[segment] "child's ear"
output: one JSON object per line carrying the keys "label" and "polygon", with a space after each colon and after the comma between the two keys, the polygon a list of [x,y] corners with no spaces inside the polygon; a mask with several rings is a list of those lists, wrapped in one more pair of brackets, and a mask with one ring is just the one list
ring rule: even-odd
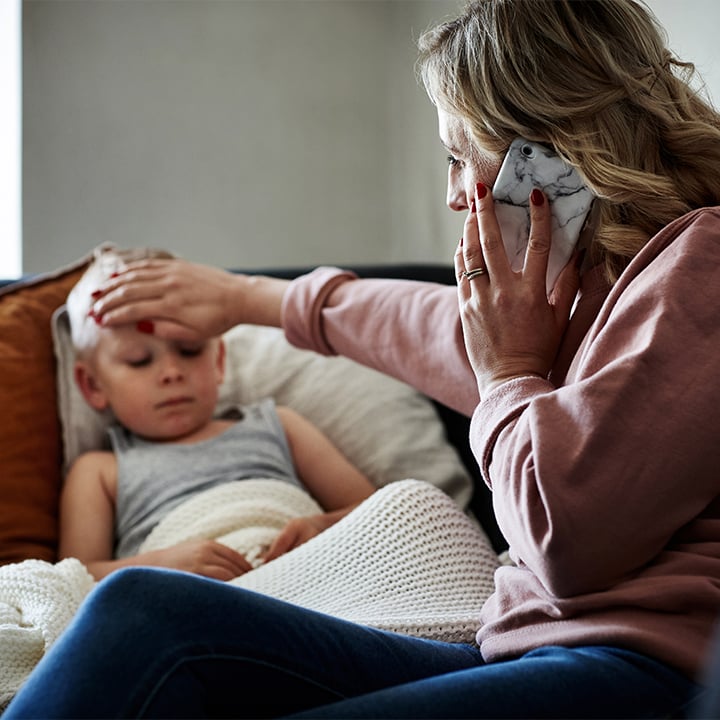
{"label": "child's ear", "polygon": [[89,365],[83,361],[79,360],[75,362],[74,371],[74,375],[75,381],[84,398],[89,405],[96,410],[101,411],[106,409],[108,405],[107,398],[97,382],[93,372]]}
{"label": "child's ear", "polygon": [[216,374],[218,387],[223,382],[225,373],[225,366],[226,354],[225,345],[222,339],[218,340],[216,363]]}

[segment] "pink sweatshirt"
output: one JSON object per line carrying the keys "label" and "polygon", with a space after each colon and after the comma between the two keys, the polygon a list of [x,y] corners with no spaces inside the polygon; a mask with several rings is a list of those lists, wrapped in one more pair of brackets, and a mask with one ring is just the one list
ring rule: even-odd
{"label": "pink sweatshirt", "polygon": [[282,313],[286,335],[293,344],[328,354],[343,354],[401,379],[472,417],[470,444],[493,494],[494,510],[518,567],[503,567],[496,573],[496,590],[485,606],[477,640],[487,661],[503,660],[543,645],[615,645],[648,654],[695,678],[705,658],[720,607],[720,207],[692,212],[669,225],[641,251],[611,290],[597,268],[584,275],[578,301],[549,380],[531,377],[506,381],[479,402],[474,375],[465,356],[455,288],[400,280],[358,280],[346,272],[323,267],[291,284]]}

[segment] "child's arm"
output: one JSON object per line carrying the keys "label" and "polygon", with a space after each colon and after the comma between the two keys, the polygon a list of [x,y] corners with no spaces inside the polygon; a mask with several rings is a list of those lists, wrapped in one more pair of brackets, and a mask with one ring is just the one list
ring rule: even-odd
{"label": "child's arm", "polygon": [[328,528],[343,517],[374,492],[375,488],[371,481],[350,462],[319,428],[290,408],[278,406],[277,411],[284,428],[297,473],[307,490],[325,510],[324,514],[291,520],[275,540],[264,557],[267,562],[288,551]]}
{"label": "child's arm", "polygon": [[71,468],[63,487],[60,505],[60,529],[59,558],[75,557],[85,564],[91,574],[98,580],[120,567],[146,565],[159,566],[183,570],[222,580],[228,580],[250,570],[251,566],[243,556],[230,548],[211,540],[190,541],[168,548],[121,559],[113,559],[115,509],[117,481],[117,468],[115,456],[110,452],[90,452],[80,457]]}
{"label": "child's arm", "polygon": [[59,558],[75,557],[82,561],[97,580],[107,573],[97,574],[93,566],[96,562],[112,559],[114,532],[114,514],[116,487],[116,463],[113,453],[99,451],[85,453],[77,459],[71,468],[63,485],[60,502]]}

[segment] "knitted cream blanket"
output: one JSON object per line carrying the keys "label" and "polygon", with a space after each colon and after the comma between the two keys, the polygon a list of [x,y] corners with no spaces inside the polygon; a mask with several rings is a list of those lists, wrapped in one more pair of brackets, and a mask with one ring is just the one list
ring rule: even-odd
{"label": "knitted cream blanket", "polygon": [[0,567],[0,712],[4,709],[27,676],[43,655],[59,636],[94,583],[93,578],[77,559],[66,559],[54,565],[40,560],[30,560]]}
{"label": "knitted cream blanket", "polygon": [[[404,479],[381,488],[341,521],[296,549],[266,565],[256,563],[255,569],[230,583],[359,623],[413,635],[455,642],[474,642],[482,605],[493,589],[493,573],[500,563],[485,534],[445,493],[428,483]],[[188,500],[163,519],[143,545],[142,550],[156,549],[198,537],[213,537],[255,560],[290,518],[320,512],[319,508],[305,492],[287,483],[271,480],[246,480],[219,486]]]}
{"label": "knitted cream blanket", "polygon": [[246,557],[254,567],[261,563],[259,557],[290,519],[321,513],[322,509],[307,492],[288,482],[269,479],[246,479],[221,484],[189,498],[165,516],[155,527],[140,547],[140,553],[172,546],[188,540],[203,539],[213,539],[235,549]]}
{"label": "knitted cream blanket", "polygon": [[381,488],[345,518],[314,538],[287,554],[231,581],[237,585],[359,623],[411,635],[453,642],[473,642],[480,623],[480,609],[494,589],[494,573],[501,563],[484,533],[444,492],[426,482],[403,479]]}
{"label": "knitted cream blanket", "polygon": [[[365,625],[452,642],[473,642],[483,602],[493,590],[493,574],[500,563],[484,533],[444,492],[425,482],[405,480],[392,483],[379,490],[338,523],[291,552],[263,566],[259,556],[290,518],[320,512],[318,505],[304,492],[288,483],[271,480],[246,480],[219,486],[190,499],[167,515],[147,538],[142,550],[164,547],[194,538],[212,537],[239,550],[252,560],[256,568],[230,583]],[[81,563],[71,558],[54,565],[36,560],[0,567],[0,711],[5,707],[25,678],[70,620],[94,582]]]}

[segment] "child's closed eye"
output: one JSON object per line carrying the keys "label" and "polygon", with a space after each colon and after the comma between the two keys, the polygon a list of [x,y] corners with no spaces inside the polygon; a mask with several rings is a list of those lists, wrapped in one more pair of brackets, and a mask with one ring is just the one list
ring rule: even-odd
{"label": "child's closed eye", "polygon": [[135,358],[126,360],[126,364],[133,368],[140,368],[149,365],[152,360],[152,356],[148,355],[140,358]]}
{"label": "child's closed eye", "polygon": [[202,345],[182,346],[178,347],[178,353],[183,357],[196,357],[202,354],[206,346],[203,343]]}

